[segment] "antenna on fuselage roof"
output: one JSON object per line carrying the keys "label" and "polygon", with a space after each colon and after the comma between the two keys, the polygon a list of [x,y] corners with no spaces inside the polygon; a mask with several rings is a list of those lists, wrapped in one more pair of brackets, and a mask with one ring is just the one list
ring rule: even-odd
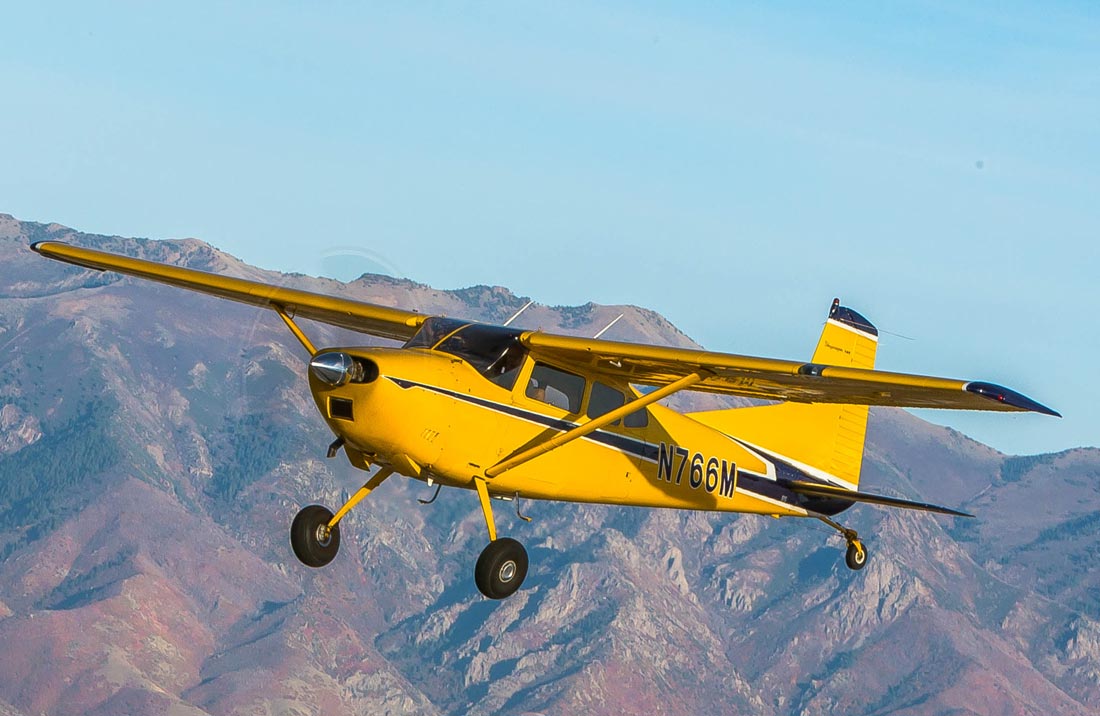
{"label": "antenna on fuselage roof", "polygon": [[601,336],[619,321],[620,319],[624,317],[625,313],[621,313],[602,329],[593,336],[593,339],[597,339]]}
{"label": "antenna on fuselage roof", "polygon": [[535,302],[531,299],[521,308],[506,321],[503,325],[505,327],[509,326],[512,322],[516,319],[529,307]]}

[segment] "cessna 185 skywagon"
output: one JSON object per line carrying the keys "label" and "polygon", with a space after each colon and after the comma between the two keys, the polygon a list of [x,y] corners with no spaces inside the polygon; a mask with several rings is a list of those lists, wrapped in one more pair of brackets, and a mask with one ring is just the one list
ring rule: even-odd
{"label": "cessna 185 skywagon", "polygon": [[[554,500],[816,518],[838,530],[847,541],[846,565],[858,571],[867,563],[868,553],[856,532],[835,522],[832,517],[858,502],[967,516],[949,508],[863,492],[858,489],[869,405],[1058,413],[1014,391],[993,384],[875,371],[877,331],[864,317],[834,300],[815,352],[808,363],[557,335],[411,312],[161,264],[55,242],[33,244],[38,254],[87,268],[119,272],[274,310],[309,354],[308,384],[321,414],[336,437],[329,450],[330,458],[342,447],[351,464],[365,471],[379,468],[335,514],[318,504],[302,508],[291,524],[292,550],[305,565],[321,568],[335,558],[340,542],[339,523],[346,513],[394,473],[435,484],[477,491],[490,540],[477,561],[474,580],[485,597],[507,598],[520,587],[528,570],[527,552],[517,540],[498,537],[490,498]],[[315,347],[295,320],[301,317],[403,342],[402,347]],[[657,403],[684,389],[778,401],[773,405],[681,414]]]}

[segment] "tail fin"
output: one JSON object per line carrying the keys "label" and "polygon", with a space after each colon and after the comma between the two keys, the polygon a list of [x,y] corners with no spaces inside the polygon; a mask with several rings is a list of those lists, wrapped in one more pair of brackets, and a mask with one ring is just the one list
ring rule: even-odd
{"label": "tail fin", "polygon": [[[771,453],[797,467],[802,466],[827,475],[848,489],[856,489],[859,481],[868,414],[868,406],[792,403],[696,413],[691,417],[730,436]],[[878,332],[870,322],[857,312],[843,306],[835,299],[812,359],[813,364],[872,369],[874,365]]]}

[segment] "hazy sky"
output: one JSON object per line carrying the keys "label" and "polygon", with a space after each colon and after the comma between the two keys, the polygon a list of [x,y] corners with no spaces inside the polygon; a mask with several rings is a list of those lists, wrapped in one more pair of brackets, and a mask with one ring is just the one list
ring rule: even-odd
{"label": "hazy sky", "polygon": [[1063,421],[1035,415],[921,413],[1013,454],[1100,443],[1100,388],[1093,374],[1100,346],[1095,318],[1100,291],[1100,6],[1094,2],[643,3],[269,2],[10,3],[0,14],[0,211],[91,232],[160,238],[196,236],[262,267],[315,274],[376,267],[442,288],[498,283],[546,304],[631,303],[657,309],[710,350],[807,359],[834,295],[882,328],[879,368],[1001,382],[1065,413]]}

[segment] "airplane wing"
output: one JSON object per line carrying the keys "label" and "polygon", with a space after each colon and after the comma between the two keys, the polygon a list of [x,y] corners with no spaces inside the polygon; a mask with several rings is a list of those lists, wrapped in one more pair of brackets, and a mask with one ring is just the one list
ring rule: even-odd
{"label": "airplane wing", "polygon": [[[520,339],[536,358],[544,358],[563,367],[572,366],[582,372],[643,385],[665,386],[698,372],[703,378],[690,389],[782,401],[976,410],[1032,411],[1061,417],[1058,413],[1014,391],[990,383],[939,378],[720,353],[571,337],[537,332],[525,332]],[[95,270],[109,270],[283,312],[372,335],[399,340],[411,339],[428,316],[409,311],[261,283],[79,247],[60,242],[44,241],[30,247],[43,256]]]}
{"label": "airplane wing", "polygon": [[413,336],[427,317],[414,312],[266,284],[79,247],[59,242],[45,241],[32,244],[31,248],[41,255],[79,266],[102,271],[109,270],[262,307],[282,310],[291,316],[311,319],[372,335],[404,341]]}
{"label": "airplane wing", "polygon": [[541,332],[527,332],[520,339],[534,357],[546,359],[563,367],[574,366],[578,371],[642,385],[666,385],[693,373],[700,373],[705,377],[690,390],[783,401],[965,410],[1030,411],[1061,417],[1058,413],[1017,392],[991,383],[959,380],[684,349],[643,345],[549,334]]}

